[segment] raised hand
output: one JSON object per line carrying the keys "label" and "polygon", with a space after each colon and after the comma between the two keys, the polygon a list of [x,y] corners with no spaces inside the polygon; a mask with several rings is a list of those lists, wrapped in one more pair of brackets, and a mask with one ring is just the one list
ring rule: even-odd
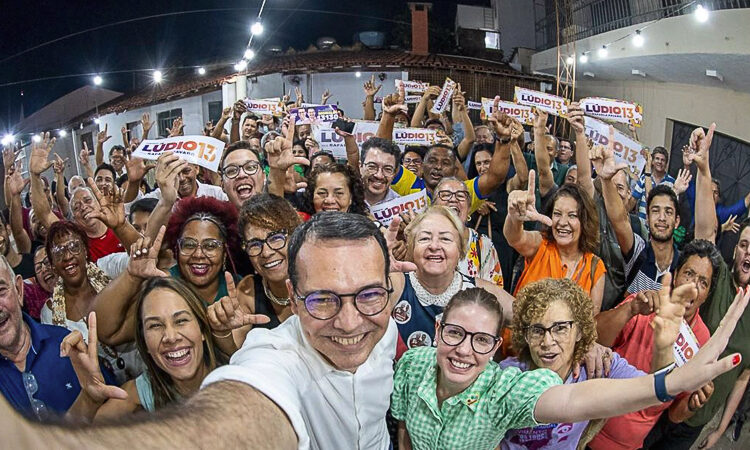
{"label": "raised hand", "polygon": [[218,301],[208,306],[207,311],[208,318],[211,329],[216,332],[226,332],[249,325],[262,324],[270,322],[269,316],[258,314],[252,314],[247,307],[239,302],[238,297],[238,293],[232,276],[229,272],[225,272],[225,277],[228,295],[223,297]]}
{"label": "raised hand", "polygon": [[718,376],[732,369],[741,363],[742,357],[740,353],[733,353],[723,358],[718,359],[726,347],[729,339],[732,334],[739,319],[745,310],[750,300],[750,289],[739,289],[737,295],[721,321],[719,326],[710,339],[686,364],[675,369],[666,379],[668,394],[674,394],[687,391],[691,392],[696,390]]}
{"label": "raised hand", "polygon": [[221,120],[226,121],[231,117],[232,113],[232,107],[227,107],[222,110],[221,119]]}
{"label": "raised hand", "polygon": [[137,278],[144,279],[155,277],[169,277],[169,274],[162,271],[157,267],[158,259],[165,231],[165,226],[161,226],[152,244],[149,237],[142,237],[132,244],[130,251],[130,257],[127,268],[128,273],[132,276]]}
{"label": "raised hand", "polygon": [[528,186],[526,190],[516,190],[510,193],[508,199],[508,216],[519,222],[536,221],[548,226],[552,226],[552,220],[548,217],[539,213],[536,209],[535,184],[536,175],[534,170],[530,170],[528,177]]}
{"label": "raised hand", "polygon": [[291,97],[291,88],[286,95],[285,93],[282,97],[282,100],[281,100],[284,105],[290,101]]}
{"label": "raised hand", "polygon": [[150,114],[148,113],[144,113],[141,118],[141,122],[143,133],[144,139],[148,134],[153,125],[153,122],[150,121]]}
{"label": "raised hand", "polygon": [[134,157],[132,155],[128,155],[128,159],[126,160],[125,167],[129,182],[140,182],[145,176],[149,171],[155,167],[153,164],[146,164],[142,158]]}
{"label": "raised hand", "polygon": [[548,114],[547,112],[537,108],[534,112],[535,113],[535,117],[533,122],[533,126],[535,129],[539,128],[543,129],[546,134],[547,130],[546,126],[548,118]]}
{"label": "raised hand", "polygon": [[691,134],[689,147],[695,151],[689,158],[691,162],[695,162],[699,169],[703,170],[708,169],[709,159],[709,149],[711,145],[716,125],[715,123],[712,123],[707,134],[702,128],[696,128]]}
{"label": "raised hand", "polygon": [[585,125],[584,112],[579,103],[577,102],[572,102],[568,107],[568,114],[567,120],[571,127],[575,132],[577,134],[581,133],[585,133]]}
{"label": "raised hand", "polygon": [[50,133],[47,131],[39,142],[32,142],[32,147],[29,165],[29,171],[35,175],[40,175],[52,165],[52,162],[48,161],[49,155],[56,142],[56,138],[50,138]]}
{"label": "raised hand", "polygon": [[105,125],[104,130],[100,131],[97,135],[97,141],[99,145],[101,145],[112,137],[108,135],[108,124],[105,123]]}
{"label": "raised hand", "polygon": [[85,219],[94,218],[100,220],[109,228],[114,230],[125,223],[126,219],[123,198],[124,191],[116,186],[112,189],[105,189],[104,194],[99,190],[93,179],[89,177],[86,183],[93,193],[99,203],[100,207],[98,210],[95,209],[88,213]]}
{"label": "raised hand", "polygon": [[412,272],[418,270],[415,264],[411,262],[398,260],[394,255],[394,249],[398,246],[398,241],[397,237],[400,225],[402,220],[400,216],[395,216],[389,225],[386,232],[384,234],[389,252],[390,260],[390,272]]}
{"label": "raised hand", "polygon": [[327,89],[322,93],[321,100],[321,104],[325,105],[327,102],[332,96],[332,95],[328,89]]}
{"label": "raised hand", "polygon": [[679,195],[683,193],[688,189],[692,176],[688,169],[680,169],[676,178],[674,184],[673,188],[676,194]]}
{"label": "raised hand", "polygon": [[163,153],[157,160],[155,176],[156,180],[161,192],[161,198],[168,204],[173,205],[177,200],[178,195],[177,190],[178,174],[188,166],[187,162],[181,159],[171,151]]}
{"label": "raised hand", "polygon": [[459,82],[453,94],[452,99],[452,103],[454,108],[456,108],[457,112],[462,113],[466,111],[466,101],[464,96],[464,92],[461,91],[461,86]]}
{"label": "raised hand", "polygon": [[85,141],[83,143],[83,147],[80,152],[79,155],[79,160],[80,164],[84,166],[88,166],[90,164],[89,162],[89,158],[90,152]]}
{"label": "raised hand", "polygon": [[238,120],[241,118],[242,114],[246,112],[247,111],[247,107],[244,101],[243,100],[239,100],[234,103],[233,107],[233,118],[234,120]]}
{"label": "raised hand", "polygon": [[614,127],[609,125],[609,141],[607,146],[596,145],[589,149],[589,157],[595,169],[598,176],[605,180],[610,180],[619,170],[627,169],[628,165],[623,162],[616,162],[614,155],[615,132]]}
{"label": "raised hand", "polygon": [[55,155],[55,159],[52,163],[53,170],[55,174],[62,174],[64,171],[66,162],[68,161],[68,158],[67,158],[63,160],[56,152]]}
{"label": "raised hand", "polygon": [[431,85],[424,92],[421,99],[425,100],[430,99],[434,99],[438,97],[442,89],[440,86]]}
{"label": "raised hand", "polygon": [[382,87],[382,84],[375,85],[375,76],[373,73],[370,80],[366,81],[363,86],[364,93],[368,97],[374,97]]}
{"label": "raised hand", "polygon": [[382,104],[382,108],[383,112],[391,115],[395,115],[400,112],[405,113],[409,110],[405,102],[405,92],[402,84],[398,89],[397,93],[386,96],[383,100]]}
{"label": "raised hand", "polygon": [[655,299],[654,308],[656,314],[649,324],[654,331],[654,344],[657,348],[665,349],[673,345],[679,334],[679,330],[683,320],[687,303],[697,297],[697,289],[694,283],[686,283],[671,291],[671,284],[672,276],[668,272],[661,280],[662,286]]}
{"label": "raised hand", "polygon": [[740,224],[736,222],[737,218],[737,215],[730,215],[726,222],[722,223],[721,230],[723,232],[728,232],[737,233],[740,228]]}
{"label": "raised hand", "polygon": [[304,146],[308,153],[308,155],[311,155],[321,150],[319,145],[315,140],[311,138],[307,138],[304,143]]}
{"label": "raised hand", "polygon": [[[293,142],[287,139],[278,138],[273,141],[266,143],[265,149],[268,162],[270,168],[286,171],[287,169],[295,164],[309,166],[310,162],[307,158],[295,157],[292,152]],[[289,136],[294,136],[295,130],[295,125],[293,121],[289,121],[289,126],[287,132]]]}
{"label": "raised hand", "polygon": [[128,396],[127,392],[117,386],[107,385],[100,368],[98,356],[98,343],[96,313],[92,311],[88,316],[88,345],[84,340],[80,331],[76,330],[67,335],[60,344],[60,357],[69,357],[82,390],[97,404],[102,404],[109,399],[126,399]]}
{"label": "raised hand", "polygon": [[178,136],[183,134],[184,123],[182,117],[177,117],[172,124],[172,128],[168,128],[166,129],[168,133],[168,137],[173,137]]}
{"label": "raised hand", "polygon": [[294,87],[296,99],[295,103],[297,104],[298,108],[304,101],[303,93],[299,87]]}
{"label": "raised hand", "polygon": [[19,151],[16,151],[13,145],[9,145],[4,147],[3,152],[3,162],[6,173],[15,167],[15,162],[17,158]]}
{"label": "raised hand", "polygon": [[6,185],[11,196],[19,196],[23,191],[30,181],[30,179],[24,179],[21,174],[19,170],[14,167],[16,166],[10,166],[13,168],[9,170],[6,176]]}

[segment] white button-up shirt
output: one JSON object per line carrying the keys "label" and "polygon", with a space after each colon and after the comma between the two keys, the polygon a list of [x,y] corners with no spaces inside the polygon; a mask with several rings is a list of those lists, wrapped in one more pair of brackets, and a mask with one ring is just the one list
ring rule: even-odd
{"label": "white button-up shirt", "polygon": [[293,315],[275,329],[252,329],[241,348],[232,356],[230,364],[216,369],[203,381],[203,387],[222,380],[240,381],[252,386],[274,401],[287,415],[297,434],[300,449],[388,449],[390,445],[385,419],[393,386],[393,362],[396,350],[397,326],[390,318],[387,331],[363,365],[354,373],[335,369],[308,343],[301,328],[298,316]]}

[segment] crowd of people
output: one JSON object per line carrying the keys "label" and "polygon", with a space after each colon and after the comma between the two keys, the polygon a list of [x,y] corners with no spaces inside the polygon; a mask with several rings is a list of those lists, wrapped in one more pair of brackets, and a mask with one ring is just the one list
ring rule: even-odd
{"label": "crowd of people", "polygon": [[[564,120],[538,110],[530,126],[497,111],[473,123],[459,84],[446,114],[430,111],[441,88],[431,85],[413,107],[406,104],[403,90],[384,97],[378,114],[375,96],[381,89],[372,78],[364,84],[363,119],[379,121],[376,136],[361,143],[337,121],[335,131],[345,143],[346,159],[339,158],[316,142],[311,122],[249,112],[243,99],[224,109],[218,123],[205,125],[204,134],[225,142],[217,173],[165,151],[153,164],[132,155],[153,127],[148,114],[142,116],[140,137],[122,129],[122,144],[112,144],[106,127],[98,133],[93,158],[85,145],[79,156],[83,174],[65,178],[66,161],[54,154],[56,140],[47,133],[27,150],[29,178],[25,178],[14,146],[3,149],[5,205],[0,232],[0,417],[6,440],[18,448],[91,446],[194,447],[418,449],[689,449],[717,413],[722,417],[700,445],[710,449],[729,426],[750,380],[750,221],[747,217],[750,194],[731,207],[720,205],[720,183],[711,176],[710,149],[716,125],[694,131],[682,152],[683,166],[675,176],[668,174],[670,152],[660,145],[649,151],[643,173],[634,173],[614,155],[615,130],[611,126],[608,145],[595,145],[587,138],[583,110],[573,101]],[[427,208],[405,210],[383,225],[371,213],[378,206],[424,190]],[[404,127],[436,129],[437,142],[423,146],[399,146],[393,139],[394,128]],[[734,252],[725,259],[717,247],[720,239],[735,239]],[[184,123],[180,117],[169,127],[169,138],[183,135]],[[282,99],[286,112],[305,102],[299,90],[296,100]],[[326,90],[321,105],[337,94]]]}

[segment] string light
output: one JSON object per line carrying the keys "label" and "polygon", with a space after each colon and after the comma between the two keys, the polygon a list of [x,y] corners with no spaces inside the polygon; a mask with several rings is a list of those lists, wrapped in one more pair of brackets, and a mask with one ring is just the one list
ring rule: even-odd
{"label": "string light", "polygon": [[205,75],[206,73],[206,69],[203,67],[199,67],[197,71],[199,75]]}
{"label": "string light", "polygon": [[709,11],[700,4],[698,4],[695,10],[695,17],[698,22],[705,23],[709,18]]}
{"label": "string light", "polygon": [[93,77],[93,81],[94,85],[98,86],[102,84],[103,80],[101,76],[97,75]]}
{"label": "string light", "polygon": [[569,65],[573,65],[575,61],[575,60],[574,56],[571,55],[566,58],[566,64]]}
{"label": "string light", "polygon": [[644,39],[642,35],[640,30],[636,30],[636,34],[633,37],[632,41],[634,46],[637,47],[642,47],[644,43]]}
{"label": "string light", "polygon": [[579,62],[583,64],[587,63],[588,61],[588,52],[583,52],[585,53],[582,53],[579,59]]}
{"label": "string light", "polygon": [[7,146],[12,144],[15,140],[15,138],[13,134],[7,133],[9,134],[5,134],[1,142],[3,146]]}
{"label": "string light", "polygon": [[356,71],[355,73],[355,77],[358,78],[362,77],[361,76],[361,72],[360,71]]}
{"label": "string light", "polygon": [[256,35],[258,36],[262,34],[264,30],[264,28],[260,21],[258,19],[251,27],[251,31],[252,35]]}
{"label": "string light", "polygon": [[249,60],[253,59],[255,55],[255,53],[251,48],[250,50],[249,48],[245,50],[244,55],[244,59]]}
{"label": "string light", "polygon": [[59,130],[58,134],[60,137],[64,137],[67,136],[67,131],[63,129],[64,130]]}
{"label": "string light", "polygon": [[243,59],[244,60],[242,60],[235,64],[234,69],[237,71],[242,71],[246,69],[247,67],[247,61]]}
{"label": "string light", "polygon": [[599,57],[600,58],[606,58],[608,55],[608,50],[606,45],[604,45],[598,50],[597,54]]}
{"label": "string light", "polygon": [[159,70],[155,70],[152,75],[153,77],[153,81],[156,83],[161,83],[163,78],[163,75],[161,71]]}

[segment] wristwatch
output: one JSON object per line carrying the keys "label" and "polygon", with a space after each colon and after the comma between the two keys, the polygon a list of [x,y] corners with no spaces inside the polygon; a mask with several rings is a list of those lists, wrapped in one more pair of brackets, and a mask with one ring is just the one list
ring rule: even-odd
{"label": "wristwatch", "polygon": [[666,388],[665,379],[667,375],[673,371],[676,366],[674,363],[654,373],[654,385],[656,397],[662,402],[666,402],[670,401],[674,399],[674,397],[669,395]]}
{"label": "wristwatch", "polygon": [[512,138],[508,137],[500,138],[498,142],[502,145],[503,145],[507,144],[511,142]]}
{"label": "wristwatch", "polygon": [[645,176],[649,176],[649,177],[653,174],[650,172],[643,172],[644,177]]}

